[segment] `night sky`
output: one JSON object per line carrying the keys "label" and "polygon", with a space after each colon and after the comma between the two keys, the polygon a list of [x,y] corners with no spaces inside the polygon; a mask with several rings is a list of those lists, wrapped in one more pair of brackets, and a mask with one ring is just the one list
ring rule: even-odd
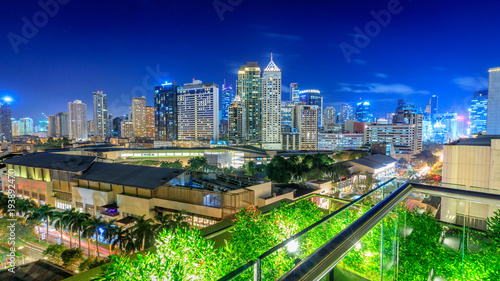
{"label": "night sky", "polygon": [[[207,82],[235,84],[239,67],[249,61],[258,61],[262,69],[268,64],[271,51],[283,77],[283,100],[289,100],[289,83],[298,82],[302,89],[320,89],[325,96],[325,106],[357,102],[361,98],[371,101],[375,117],[384,117],[387,111],[394,111],[397,99],[405,98],[423,109],[432,94],[439,94],[439,112],[450,111],[452,106],[460,113],[464,113],[474,90],[487,87],[488,68],[500,66],[499,1],[433,0],[402,0],[387,25],[371,33],[370,42],[351,55],[349,64],[340,47],[344,43],[355,47],[355,40],[367,38],[356,34],[355,27],[362,29],[375,18],[370,12],[384,10],[394,1],[327,0],[323,1],[265,1],[249,0],[167,1],[58,0],[66,3],[43,25],[43,10],[37,1],[11,1],[1,0],[0,49],[0,92],[13,98],[13,118],[31,117],[37,120],[43,119],[42,112],[48,115],[67,110],[67,102],[79,99],[88,104],[89,119],[92,111],[92,91],[101,90],[108,94],[108,109],[114,116],[125,113],[132,97],[146,95],[149,106],[153,101],[153,85],[165,81],[176,81],[181,84],[189,82],[194,78]],[[39,28],[37,34],[21,39],[25,16],[32,24],[34,15],[38,15]],[[18,40],[17,53],[11,42],[14,37]],[[218,13],[214,5],[228,11]]]}

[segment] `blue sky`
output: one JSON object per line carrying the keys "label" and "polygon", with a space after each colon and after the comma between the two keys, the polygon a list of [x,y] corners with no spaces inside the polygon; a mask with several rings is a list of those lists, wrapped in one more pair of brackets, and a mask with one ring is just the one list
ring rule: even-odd
{"label": "blue sky", "polygon": [[[43,119],[42,112],[48,115],[67,110],[67,102],[79,99],[87,103],[90,111],[93,91],[101,90],[108,94],[108,108],[113,115],[123,114],[132,97],[145,94],[150,105],[153,99],[152,85],[164,80],[186,83],[194,78],[208,82],[235,84],[239,66],[254,60],[265,68],[273,51],[275,64],[283,71],[283,100],[289,96],[288,85],[297,81],[303,89],[313,88],[323,91],[325,105],[353,104],[362,99],[371,101],[375,117],[383,117],[387,111],[394,111],[398,99],[404,98],[424,109],[432,93],[439,95],[439,112],[454,110],[464,114],[473,90],[487,87],[488,68],[500,66],[499,38],[498,33],[500,4],[496,1],[432,0],[370,1],[353,0],[305,1],[217,0],[213,1],[132,1],[58,0],[68,4],[58,4],[58,10],[28,38],[23,35],[24,17],[30,22],[43,20],[42,8],[37,1],[2,1],[0,34],[4,35],[0,41],[0,94],[14,97],[13,116]],[[351,55],[349,63],[340,48],[347,44],[356,47],[355,40],[364,38],[356,32],[357,28],[363,31],[375,20],[373,15],[389,9],[390,4],[397,12],[369,36],[370,42]],[[11,44],[13,36],[23,37],[22,43]]]}

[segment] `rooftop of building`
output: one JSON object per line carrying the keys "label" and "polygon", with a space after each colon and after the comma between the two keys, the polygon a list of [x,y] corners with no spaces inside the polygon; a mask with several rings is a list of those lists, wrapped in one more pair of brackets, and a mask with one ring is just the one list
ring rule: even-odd
{"label": "rooftop of building", "polygon": [[76,179],[112,184],[127,186],[151,190],[153,190],[177,177],[187,170],[179,169],[163,168],[129,165],[110,163],[98,163],[96,162],[86,171]]}
{"label": "rooftop of building", "polygon": [[475,138],[462,138],[450,143],[444,145],[454,145],[473,146],[491,146],[491,140],[494,139],[500,139],[500,135],[480,135]]}
{"label": "rooftop of building", "polygon": [[398,160],[388,156],[380,154],[375,154],[367,156],[362,157],[362,158],[387,165],[389,164],[396,163]]}
{"label": "rooftop of building", "polygon": [[0,272],[0,280],[21,281],[30,281],[34,280],[41,281],[57,281],[65,279],[70,277],[74,275],[65,269],[57,265],[41,259],[40,260],[22,265],[16,266],[15,273],[10,272],[8,269],[2,270]]}
{"label": "rooftop of building", "polygon": [[2,162],[7,164],[24,166],[57,170],[72,172],[79,172],[85,170],[95,161],[96,157],[92,156],[71,155],[43,152],[39,153],[33,153],[7,159]]}
{"label": "rooftop of building", "polygon": [[381,163],[377,162],[367,159],[363,158],[358,158],[360,159],[351,160],[347,162],[358,164],[371,168],[376,169],[380,169],[384,167],[385,167],[385,165]]}

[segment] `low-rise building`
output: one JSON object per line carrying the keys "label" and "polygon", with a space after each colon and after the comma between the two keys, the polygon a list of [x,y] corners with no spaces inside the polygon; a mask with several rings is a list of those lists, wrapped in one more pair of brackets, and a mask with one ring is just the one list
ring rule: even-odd
{"label": "low-rise building", "polygon": [[396,171],[396,166],[397,160],[391,157],[385,155],[377,154],[373,154],[375,155],[365,156],[358,159],[352,160],[347,161],[346,163],[351,166],[351,172],[356,173],[367,173],[371,175],[375,178],[380,178],[393,176]]}
{"label": "low-rise building", "polygon": [[318,134],[318,150],[346,150],[357,149],[363,146],[364,142],[364,134],[336,133],[323,132]]}

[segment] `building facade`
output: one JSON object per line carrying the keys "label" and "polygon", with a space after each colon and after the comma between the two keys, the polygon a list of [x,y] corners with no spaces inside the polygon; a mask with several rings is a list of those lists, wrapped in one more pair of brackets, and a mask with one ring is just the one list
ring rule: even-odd
{"label": "building facade", "polygon": [[246,127],[247,121],[246,123],[246,118],[247,114],[246,113],[245,104],[238,95],[237,95],[228,110],[228,130],[229,140],[234,140],[241,141],[245,140]]}
{"label": "building facade", "polygon": [[341,106],[340,117],[340,121],[343,123],[347,121],[354,120],[354,111],[352,106],[348,104],[342,104]]}
{"label": "building facade", "polygon": [[231,104],[235,97],[235,93],[234,89],[231,85],[227,85],[225,79],[223,84],[219,101],[220,103],[220,110],[221,114],[220,119],[223,120],[228,120],[228,116],[229,112],[228,111]]}
{"label": "building facade", "polygon": [[219,136],[219,86],[214,83],[202,83],[202,81],[196,80],[192,83],[188,83],[178,87],[177,92],[178,130],[178,140],[208,140],[217,141]]}
{"label": "building facade", "polygon": [[96,91],[98,92],[93,92],[93,123],[94,129],[93,131],[95,136],[104,137],[108,137],[108,125],[109,127],[108,120],[107,99],[107,95],[100,91]]}
{"label": "building facade", "polygon": [[155,87],[154,105],[155,107],[155,140],[162,141],[173,140],[177,140],[178,135],[177,106],[177,85],[174,83],[166,83],[159,86]]}
{"label": "building facade", "polygon": [[143,95],[142,97],[136,97],[132,98],[132,103],[131,110],[132,116],[131,120],[133,124],[134,130],[134,136],[137,137],[142,137],[140,138],[146,137],[146,99]]}
{"label": "building facade", "polygon": [[350,134],[344,133],[336,133],[322,132],[318,134],[318,150],[353,150],[358,149],[364,145],[364,134],[360,134],[354,133]]}
{"label": "building facade", "polygon": [[292,132],[296,131],[294,127],[295,106],[298,103],[296,103],[292,101],[282,101],[281,104],[281,120],[282,132]]}
{"label": "building facade", "polygon": [[299,103],[300,101],[300,88],[298,83],[291,83],[290,86],[290,100],[294,103]]}
{"label": "building facade", "polygon": [[88,140],[87,117],[87,106],[79,100],[75,100],[74,102],[68,102],[68,109],[69,137],[74,140],[79,141]]}
{"label": "building facade", "polygon": [[322,127],[323,104],[323,95],[322,97],[320,90],[309,89],[308,90],[304,90],[300,91],[300,102],[306,105],[313,105],[317,106],[318,112],[318,127]]}
{"label": "building facade", "polygon": [[323,127],[324,131],[331,131],[333,130],[336,123],[337,117],[337,112],[335,108],[336,107],[329,106],[325,108],[323,115]]}
{"label": "building facade", "polygon": [[0,103],[0,141],[3,142],[11,142],[12,140],[12,124],[11,117],[12,119],[11,104],[6,101]]}
{"label": "building facade", "polygon": [[488,97],[487,120],[487,124],[486,133],[489,135],[500,135],[500,67],[499,67],[489,69],[489,76]]}
{"label": "building facade", "polygon": [[59,112],[56,116],[56,136],[59,137],[69,137],[69,119],[68,112]]}
{"label": "building facade", "polygon": [[471,123],[470,126],[470,134],[476,134],[481,133],[486,131],[487,116],[488,96],[488,90],[483,90],[479,91],[475,91],[473,99],[471,101],[471,106],[469,112],[469,118]]}
{"label": "building facade", "polygon": [[238,75],[238,79],[236,82],[237,90],[237,94],[245,104],[246,114],[246,130],[245,137],[247,141],[262,141],[262,85],[261,70],[257,62],[248,62],[246,66],[241,66]]}
{"label": "building facade", "polygon": [[267,67],[264,70],[262,80],[263,97],[262,98],[262,148],[269,150],[281,150],[281,88],[282,82],[281,71],[273,61],[272,57],[271,55],[271,60]]}
{"label": "building facade", "polygon": [[367,101],[363,101],[365,102],[361,102],[357,103],[355,115],[358,122],[373,122],[373,116],[371,112],[371,107],[369,102]]}
{"label": "building facade", "polygon": [[296,107],[295,122],[295,126],[297,130],[300,135],[299,140],[299,146],[300,150],[317,150],[318,142],[318,129],[319,107],[315,105],[308,105],[298,104]]}

